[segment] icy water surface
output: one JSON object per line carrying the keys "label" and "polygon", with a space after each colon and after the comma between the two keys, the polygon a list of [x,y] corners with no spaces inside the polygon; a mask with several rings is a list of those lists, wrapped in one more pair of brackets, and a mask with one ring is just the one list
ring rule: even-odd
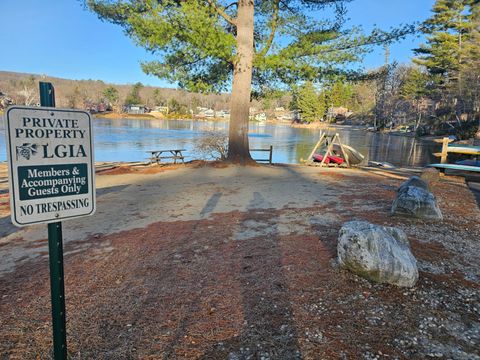
{"label": "icy water surface", "polygon": [[[200,158],[194,149],[195,141],[211,131],[227,131],[228,123],[224,122],[203,121],[167,120],[137,120],[125,119],[119,120],[95,119],[94,123],[95,161],[144,161],[148,156],[148,150],[185,148],[189,159]],[[331,133],[338,132],[343,142],[357,149],[370,161],[388,162],[398,166],[423,166],[433,161],[431,153],[437,150],[435,144],[403,136],[394,136],[367,132],[359,128],[349,127],[338,127],[330,130]],[[267,148],[272,144],[274,148],[273,163],[299,163],[301,158],[306,158],[317,141],[319,136],[319,130],[291,128],[288,124],[280,125],[250,123],[250,148]],[[6,161],[5,135],[2,123],[0,130],[0,161]],[[253,157],[265,157],[267,153],[254,153]]]}

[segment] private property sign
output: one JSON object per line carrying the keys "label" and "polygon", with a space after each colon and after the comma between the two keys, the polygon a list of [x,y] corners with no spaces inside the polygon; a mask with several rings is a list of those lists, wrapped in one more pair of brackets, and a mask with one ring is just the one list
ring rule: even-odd
{"label": "private property sign", "polygon": [[11,216],[13,224],[24,226],[33,224],[57,222],[65,219],[93,214],[95,210],[95,189],[91,117],[87,112],[75,110],[54,108],[13,106],[6,111],[5,123],[9,167]]}

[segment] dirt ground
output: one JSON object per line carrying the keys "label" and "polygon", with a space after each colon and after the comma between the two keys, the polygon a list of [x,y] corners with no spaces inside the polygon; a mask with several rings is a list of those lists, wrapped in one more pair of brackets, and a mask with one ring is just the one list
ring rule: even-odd
{"label": "dirt ground", "polygon": [[[461,178],[445,177],[433,189],[445,219],[440,223],[390,216],[389,211],[397,189],[407,176],[372,170],[322,169],[300,166],[260,166],[256,167],[196,166],[150,167],[145,172],[126,167],[109,170],[97,175],[97,211],[95,216],[64,222],[68,349],[72,359],[462,359],[480,359],[480,210],[472,193]],[[46,225],[17,229],[10,224],[4,168],[0,168],[0,359],[48,359],[51,354],[50,297]],[[370,283],[338,268],[335,260],[338,232],[343,222],[361,218],[378,224],[401,227],[407,234],[420,269],[420,280],[414,289],[405,289]]]}

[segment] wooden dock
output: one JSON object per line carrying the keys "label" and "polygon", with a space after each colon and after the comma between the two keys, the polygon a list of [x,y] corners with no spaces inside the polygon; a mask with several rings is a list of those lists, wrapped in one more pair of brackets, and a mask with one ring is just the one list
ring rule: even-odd
{"label": "wooden dock", "polygon": [[448,164],[448,153],[462,154],[467,155],[476,156],[480,155],[480,146],[474,146],[463,144],[450,144],[453,140],[448,138],[444,138],[437,142],[441,141],[442,145],[442,149],[441,153],[435,153],[433,155],[441,158],[440,164],[431,164],[427,166],[436,168],[443,172],[446,170],[450,170],[472,172],[480,172],[480,167],[476,166],[463,165],[459,164]]}

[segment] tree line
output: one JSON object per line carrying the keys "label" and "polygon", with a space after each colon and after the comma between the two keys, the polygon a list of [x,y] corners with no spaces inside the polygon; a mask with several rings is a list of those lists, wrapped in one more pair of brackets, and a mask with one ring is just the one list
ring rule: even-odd
{"label": "tree line", "polygon": [[144,85],[140,83],[132,84],[110,84],[100,80],[74,80],[58,78],[43,75],[8,72],[0,71],[0,92],[5,99],[9,99],[11,103],[30,106],[39,104],[39,81],[46,81],[51,82],[55,85],[56,93],[56,102],[58,107],[84,109],[92,104],[104,103],[112,106],[112,110],[120,112],[125,105],[136,104],[141,104],[151,108],[158,106],[168,106],[174,112],[182,114],[188,114],[190,109],[194,109],[198,106],[210,108],[217,110],[228,108],[230,95],[223,93],[195,93],[180,89],[162,88]]}
{"label": "tree line", "polygon": [[420,133],[425,132],[427,128],[436,128],[443,124],[453,123],[461,137],[473,137],[477,131],[480,118],[480,2],[476,0],[436,0],[432,10],[432,16],[419,25],[419,31],[426,36],[426,43],[413,50],[415,55],[412,64],[400,65],[386,61],[385,66],[370,72],[362,81],[350,81],[344,78],[314,83],[307,81],[294,90],[293,107],[301,112],[305,121],[311,122],[325,117],[329,108],[339,106],[347,107],[370,122],[375,128],[382,128],[395,122],[410,124]]}

